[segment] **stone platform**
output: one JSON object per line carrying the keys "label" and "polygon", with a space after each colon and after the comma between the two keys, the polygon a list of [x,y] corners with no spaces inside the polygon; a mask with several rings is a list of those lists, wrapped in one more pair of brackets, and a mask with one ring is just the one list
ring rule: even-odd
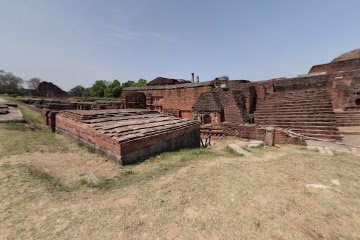
{"label": "stone platform", "polygon": [[155,111],[148,110],[126,109],[114,109],[112,110],[66,110],[57,114],[55,118],[55,129],[59,132],[65,132],[80,139],[85,142],[113,157],[121,164],[129,164],[141,161],[153,155],[166,151],[170,151],[178,149],[200,147],[200,133],[199,122],[185,120],[172,116],[161,114]]}
{"label": "stone platform", "polygon": [[0,123],[15,122],[22,122],[24,121],[23,116],[19,109],[18,109],[16,104],[8,103],[2,98],[0,96]]}

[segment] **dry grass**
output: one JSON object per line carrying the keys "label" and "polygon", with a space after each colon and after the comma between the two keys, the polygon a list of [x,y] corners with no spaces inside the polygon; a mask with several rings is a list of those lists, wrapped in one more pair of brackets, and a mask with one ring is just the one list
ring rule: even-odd
{"label": "dry grass", "polygon": [[[162,154],[140,164],[127,167],[118,167],[99,156],[88,152],[70,139],[45,132],[29,132],[18,126],[1,125],[0,133],[0,239],[145,239],[360,239],[360,159],[350,155],[327,156],[295,146],[252,150],[254,156],[246,158],[235,156],[225,150],[226,143],[236,141],[243,146],[247,143],[231,139],[216,143],[211,150],[202,149],[190,150]],[[21,145],[21,138],[31,144],[30,154],[24,150],[25,144]],[[323,184],[327,189],[308,188],[305,184]],[[12,141],[19,143],[20,147],[16,148]],[[30,141],[32,135],[36,136]]]}

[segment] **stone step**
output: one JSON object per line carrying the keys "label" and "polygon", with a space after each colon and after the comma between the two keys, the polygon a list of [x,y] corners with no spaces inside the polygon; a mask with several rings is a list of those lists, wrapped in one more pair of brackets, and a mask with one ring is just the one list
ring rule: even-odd
{"label": "stone step", "polygon": [[331,125],[324,125],[326,126],[318,125],[297,125],[292,127],[288,125],[284,124],[273,124],[276,125],[278,127],[282,128],[286,128],[286,129],[290,128],[297,129],[308,129],[321,130],[325,130],[336,131],[338,129],[337,126]]}
{"label": "stone step", "polygon": [[346,111],[342,112],[336,112],[337,115],[346,115],[350,114],[351,116],[351,114],[358,115],[360,116],[360,111]]}
{"label": "stone step", "polygon": [[332,114],[307,114],[291,115],[281,114],[275,113],[271,113],[273,114],[266,114],[268,115],[260,114],[254,114],[254,117],[257,119],[268,119],[273,118],[280,119],[284,118],[295,119],[304,119],[302,118],[311,119],[334,119],[339,120]]}
{"label": "stone step", "polygon": [[259,115],[278,114],[291,115],[300,114],[311,114],[309,115],[316,114],[331,114],[332,112],[332,110],[328,109],[323,109],[319,110],[315,109],[308,110],[294,109],[266,109],[262,110],[258,110],[253,113],[255,115]]}
{"label": "stone step", "polygon": [[[267,95],[263,98],[268,99],[272,99],[283,100],[281,99],[288,100],[292,100],[296,99],[303,100],[320,99],[324,99],[328,100],[330,99],[329,95],[320,95],[308,94],[304,94],[302,95],[286,95],[282,96],[276,95]],[[261,101],[261,98],[260,99]]]}
{"label": "stone step", "polygon": [[330,126],[337,127],[338,124],[335,122],[280,122],[276,121],[274,122],[263,122],[265,121],[259,122],[255,121],[256,124],[265,125],[282,126],[286,126],[287,128],[296,127],[314,126]]}
{"label": "stone step", "polygon": [[295,91],[277,92],[269,93],[268,95],[288,96],[294,96],[307,94],[310,95],[328,95],[327,91],[325,90],[314,89],[312,90],[301,90]]}
{"label": "stone step", "polygon": [[321,125],[322,123],[338,125],[338,122],[331,120],[326,119],[326,120],[308,119],[256,119],[255,117],[255,123],[264,123],[268,124],[269,123],[273,124],[277,123],[292,124],[301,123],[305,123]]}
{"label": "stone step", "polygon": [[360,126],[360,123],[338,123],[339,126]]}
{"label": "stone step", "polygon": [[325,134],[324,134],[304,134],[302,135],[311,137],[315,138],[324,139],[341,140],[342,138],[340,134],[331,135]]}
{"label": "stone step", "polygon": [[285,110],[275,111],[271,109],[269,109],[267,110],[256,111],[252,114],[255,116],[264,116],[276,114],[287,115],[318,115],[333,114],[333,111],[331,110],[313,110],[303,111],[295,110],[291,111],[289,110]]}
{"label": "stone step", "polygon": [[332,100],[328,97],[318,97],[310,96],[308,97],[265,97],[265,99],[257,99],[258,102],[265,102],[269,100],[273,100],[279,102],[293,102],[297,101],[306,102],[313,102],[314,100],[322,102],[328,102]]}
{"label": "stone step", "polygon": [[304,133],[305,134],[322,134],[335,135],[339,133],[340,132],[336,129],[337,130],[327,130],[311,129],[304,129],[294,128],[289,130],[291,130],[291,131]]}
{"label": "stone step", "polygon": [[296,107],[328,107],[332,108],[332,104],[330,103],[318,103],[314,102],[310,103],[292,103],[286,102],[282,103],[272,102],[268,101],[270,102],[257,104],[258,107],[277,107],[281,106]]}

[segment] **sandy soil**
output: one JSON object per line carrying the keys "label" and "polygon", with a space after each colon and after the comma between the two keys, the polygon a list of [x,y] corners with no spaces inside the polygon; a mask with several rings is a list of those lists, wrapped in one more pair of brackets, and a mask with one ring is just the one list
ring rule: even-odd
{"label": "sandy soil", "polygon": [[[253,156],[246,158],[234,156],[225,150],[226,144],[234,141],[230,139],[215,143],[213,150],[205,151],[192,150],[160,155],[138,165],[120,168],[94,154],[81,150],[55,153],[38,152],[5,156],[0,159],[0,239],[7,239],[159,239],[358,239],[360,235],[360,159],[350,155],[325,156],[296,146],[281,146],[277,148],[259,149],[252,150]],[[79,185],[80,177],[90,173],[106,180],[97,185]],[[238,144],[245,146],[247,142],[237,141]],[[46,173],[45,177],[34,170]]]}

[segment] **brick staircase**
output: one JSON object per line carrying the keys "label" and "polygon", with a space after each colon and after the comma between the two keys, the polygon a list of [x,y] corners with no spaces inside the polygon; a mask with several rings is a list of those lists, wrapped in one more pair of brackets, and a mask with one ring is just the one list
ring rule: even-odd
{"label": "brick staircase", "polygon": [[360,126],[360,110],[350,110],[348,111],[340,112],[336,112],[336,119],[339,126],[351,127],[352,126]]}
{"label": "brick staircase", "polygon": [[278,92],[272,93],[266,96],[265,100],[257,99],[257,107],[254,115],[254,119],[256,124],[271,126],[288,129],[294,132],[305,136],[323,139],[341,140],[341,137],[338,131],[335,113],[334,113],[331,101],[326,90],[316,89],[312,90],[306,90],[287,92]]}

